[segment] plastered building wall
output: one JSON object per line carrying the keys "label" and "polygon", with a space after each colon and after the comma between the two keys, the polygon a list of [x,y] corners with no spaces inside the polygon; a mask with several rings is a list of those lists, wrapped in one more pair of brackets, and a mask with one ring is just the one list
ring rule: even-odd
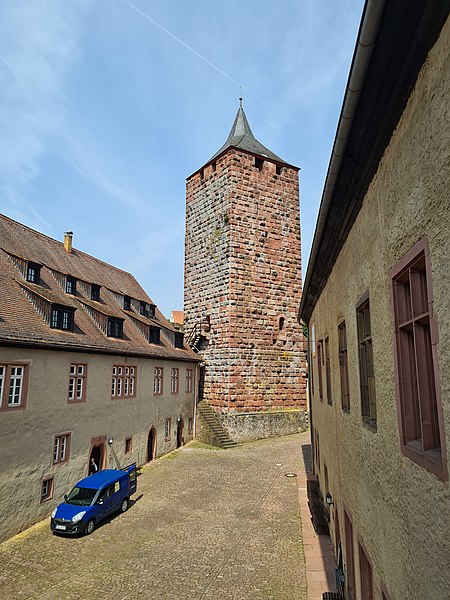
{"label": "plastered building wall", "polygon": [[[184,423],[183,434],[184,443],[193,438],[189,430],[189,419],[194,417],[196,364],[187,362],[44,350],[4,348],[0,349],[0,363],[29,363],[28,391],[25,410],[0,412],[0,454],[1,458],[0,479],[0,541],[5,539],[46,517],[78,480],[88,475],[88,466],[93,439],[104,438],[106,454],[104,468],[120,468],[133,462],[142,465],[147,462],[147,447],[149,432],[153,426],[156,431],[156,457],[177,448],[177,418],[182,417]],[[114,365],[136,366],[136,398],[111,399],[112,369]],[[68,402],[69,370],[73,363],[87,364],[86,401],[80,403]],[[56,434],[71,433],[69,462],[53,466],[53,441]],[[54,477],[53,499],[41,503],[42,480],[48,477]],[[154,367],[163,367],[163,393],[160,397],[153,394]],[[171,394],[171,368],[179,368],[179,394]],[[193,387],[191,393],[185,393],[185,372],[188,367],[193,371]],[[165,420],[171,418],[171,435],[169,440],[165,440]],[[125,440],[132,436],[132,451],[125,454]],[[110,446],[106,441],[110,436],[114,441]]]}
{"label": "plastered building wall", "polygon": [[[391,313],[389,270],[424,236],[428,237],[432,265],[433,307],[438,323],[438,367],[445,428],[447,463],[450,443],[450,304],[448,291],[450,275],[449,185],[450,143],[448,94],[450,87],[450,23],[447,22],[421,71],[408,103],[381,161],[358,216],[311,317],[310,326],[314,323],[316,341],[330,336],[332,405],[328,405],[324,370],[324,402],[319,402],[317,355],[312,359],[314,385],[312,420],[320,439],[320,472],[316,466],[322,491],[326,489],[324,464],[328,471],[329,489],[335,502],[330,511],[332,539],[335,539],[336,511],[338,511],[341,535],[344,542],[344,507],[353,521],[355,553],[356,599],[360,598],[358,543],[362,541],[373,569],[375,598],[381,598],[381,586],[385,586],[390,600],[409,600],[450,598],[450,498],[448,478],[444,481],[401,454],[395,390],[392,311]],[[367,289],[369,293],[377,403],[377,431],[373,432],[362,424],[360,401],[356,315],[355,306]],[[346,321],[350,393],[350,414],[345,413],[341,406],[337,327],[342,318]]]}
{"label": "plastered building wall", "polygon": [[305,351],[303,333],[297,321],[297,310],[301,295],[301,268],[298,169],[283,166],[279,172],[275,163],[265,159],[261,170],[255,166],[255,156],[231,147],[215,161],[187,180],[185,275],[185,331],[187,336],[196,324],[208,320],[207,342],[201,347],[201,355],[206,363],[204,397],[219,413],[255,413],[276,409],[304,410],[306,395],[305,372]]}

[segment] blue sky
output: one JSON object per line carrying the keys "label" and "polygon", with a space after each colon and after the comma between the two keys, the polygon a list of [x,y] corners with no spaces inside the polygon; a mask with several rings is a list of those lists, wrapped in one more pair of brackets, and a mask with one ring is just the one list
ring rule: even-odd
{"label": "blue sky", "polygon": [[133,274],[166,316],[183,305],[185,179],[207,161],[225,141],[235,116],[242,84],[245,110],[255,137],[286,161],[300,167],[301,220],[304,273],[362,11],[364,0],[281,0],[273,2],[258,0],[213,2],[202,0],[2,0],[0,14],[0,212],[61,241],[65,230],[74,231],[74,246]]}

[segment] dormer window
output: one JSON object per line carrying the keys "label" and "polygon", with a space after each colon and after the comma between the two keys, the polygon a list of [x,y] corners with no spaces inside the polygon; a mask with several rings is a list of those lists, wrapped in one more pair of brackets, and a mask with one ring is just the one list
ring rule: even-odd
{"label": "dormer window", "polygon": [[74,277],[67,275],[66,280],[65,292],[68,294],[75,295],[76,293],[76,280]]}
{"label": "dormer window", "polygon": [[150,326],[149,333],[149,343],[158,344],[160,343],[160,328],[158,327]]}
{"label": "dormer window", "polygon": [[38,284],[40,283],[40,275],[41,265],[32,262],[28,262],[27,265],[26,281],[33,283]]}
{"label": "dormer window", "polygon": [[124,310],[130,311],[131,309],[131,298],[128,296],[124,296],[123,306]]}
{"label": "dormer window", "polygon": [[100,299],[100,290],[101,286],[94,284],[92,284],[91,287],[91,299],[95,301],[99,301]]}
{"label": "dormer window", "polygon": [[150,304],[144,301],[140,301],[140,314],[147,317],[153,317],[155,316],[155,312],[156,306],[152,304]]}
{"label": "dormer window", "polygon": [[184,341],[184,334],[180,332],[175,332],[175,348],[183,349],[184,347],[183,343]]}
{"label": "dormer window", "polygon": [[123,319],[116,318],[112,317],[108,317],[107,328],[107,336],[117,338],[123,338]]}
{"label": "dormer window", "polygon": [[73,331],[74,323],[74,309],[69,307],[53,304],[51,310],[51,319],[50,326],[55,329],[59,329],[67,331]]}

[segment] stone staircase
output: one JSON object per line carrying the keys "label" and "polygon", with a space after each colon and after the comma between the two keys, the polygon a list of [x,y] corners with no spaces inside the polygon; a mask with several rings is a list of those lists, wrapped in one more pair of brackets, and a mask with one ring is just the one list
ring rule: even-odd
{"label": "stone staircase", "polygon": [[210,406],[203,400],[197,404],[197,440],[225,449],[235,447],[239,445],[235,441],[231,439],[228,433],[222,425],[219,418]]}

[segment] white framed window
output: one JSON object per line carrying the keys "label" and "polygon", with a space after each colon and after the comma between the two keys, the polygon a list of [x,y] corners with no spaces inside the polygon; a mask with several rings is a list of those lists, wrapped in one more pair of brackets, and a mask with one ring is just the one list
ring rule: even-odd
{"label": "white framed window", "polygon": [[26,404],[27,383],[28,375],[28,365],[24,364],[2,364],[0,367],[0,410],[4,411],[7,410],[24,409]]}
{"label": "white framed window", "polygon": [[171,371],[171,394],[178,394],[179,384],[179,369],[177,368],[172,368]]}
{"label": "white framed window", "polygon": [[155,367],[154,372],[154,395],[162,395],[163,391],[163,368],[161,367]]}
{"label": "white framed window", "polygon": [[69,386],[68,395],[68,400],[71,402],[83,402],[86,398],[85,394],[86,390],[86,379],[87,365],[83,364],[71,364],[70,367]]}
{"label": "white framed window", "polygon": [[112,379],[111,396],[117,398],[130,398],[135,397],[136,383],[136,366],[120,365],[114,365],[112,372]]}
{"label": "white framed window", "polygon": [[54,437],[53,450],[53,463],[54,465],[63,463],[68,462],[69,457],[70,445],[70,434],[68,433],[66,434],[57,435]]}

